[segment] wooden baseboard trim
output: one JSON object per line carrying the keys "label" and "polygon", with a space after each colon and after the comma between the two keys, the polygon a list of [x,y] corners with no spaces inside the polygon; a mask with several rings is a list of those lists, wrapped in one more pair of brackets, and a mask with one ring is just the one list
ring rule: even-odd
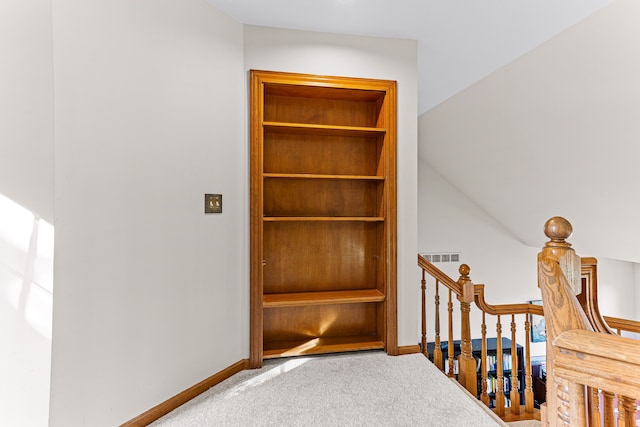
{"label": "wooden baseboard trim", "polygon": [[404,355],[409,354],[420,353],[420,346],[418,345],[411,345],[409,346],[399,346],[398,349],[398,355]]}
{"label": "wooden baseboard trim", "polygon": [[241,371],[249,368],[249,359],[243,359],[187,389],[170,398],[136,417],[124,423],[119,427],[141,427],[146,426],[153,422],[214,386],[215,385]]}

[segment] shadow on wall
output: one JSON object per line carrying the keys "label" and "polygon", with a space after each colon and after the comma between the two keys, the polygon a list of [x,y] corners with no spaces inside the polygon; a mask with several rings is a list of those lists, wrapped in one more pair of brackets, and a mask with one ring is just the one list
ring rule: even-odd
{"label": "shadow on wall", "polygon": [[51,357],[54,227],[37,215],[0,194],[0,379],[0,425],[15,425],[46,426],[48,421]]}

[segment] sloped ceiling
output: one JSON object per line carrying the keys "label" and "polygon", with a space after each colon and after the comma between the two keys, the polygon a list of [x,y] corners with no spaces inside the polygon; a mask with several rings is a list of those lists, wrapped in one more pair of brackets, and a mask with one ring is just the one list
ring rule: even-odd
{"label": "sloped ceiling", "polygon": [[419,71],[419,113],[421,114],[501,67],[608,4],[611,0],[392,0],[206,0],[212,5],[245,24],[314,31],[411,39],[418,41]]}
{"label": "sloped ceiling", "polygon": [[550,216],[561,215],[572,221],[574,232],[571,241],[579,254],[640,262],[640,81],[640,2],[633,0],[619,0],[426,113],[420,119],[420,155],[451,183],[488,212],[527,245],[539,247],[544,240],[542,225]]}

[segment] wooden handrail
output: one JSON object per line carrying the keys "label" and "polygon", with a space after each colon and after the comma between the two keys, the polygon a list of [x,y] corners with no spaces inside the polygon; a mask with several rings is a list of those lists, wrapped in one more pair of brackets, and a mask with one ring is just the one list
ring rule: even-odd
{"label": "wooden handrail", "polygon": [[[603,390],[609,390],[621,396],[633,397],[632,401],[640,397],[640,341],[618,336],[583,330],[572,330],[560,334],[553,342],[553,346],[557,349],[554,374],[557,378],[566,380],[571,383]],[[576,396],[569,395],[569,409],[575,413]],[[625,415],[625,419],[634,419],[635,408]],[[586,423],[575,423],[570,421],[570,425],[586,425]],[[609,424],[605,419],[605,426]],[[580,421],[582,418],[576,415]],[[578,389],[577,394],[582,390]]]}
{"label": "wooden handrail", "polygon": [[495,315],[531,314],[543,316],[544,315],[543,306],[528,303],[514,304],[508,304],[492,305],[487,303],[484,298],[484,289],[485,285],[479,284],[474,286],[475,303],[482,311],[488,314]]}
{"label": "wooden handrail", "polygon": [[618,335],[622,331],[634,333],[640,333],[640,322],[634,320],[617,318],[617,317],[604,316],[604,319],[609,327],[618,331]]}
{"label": "wooden handrail", "polygon": [[[562,217],[553,217],[545,225],[545,234],[550,238],[538,256],[538,279],[544,306],[547,335],[547,415],[542,421],[545,427],[565,426],[570,427],[594,426],[635,425],[636,400],[640,395],[640,342],[614,334],[600,314],[597,306],[596,269],[596,260],[584,258],[585,262],[581,267],[581,260],[566,240],[572,233],[571,224]],[[635,328],[637,322],[618,319],[618,326]],[[566,277],[575,278],[574,271],[581,270],[581,284]],[[619,414],[616,420],[614,399],[618,402]]]}
{"label": "wooden handrail", "polygon": [[462,295],[462,288],[460,284],[455,281],[435,266],[430,262],[425,259],[421,254],[418,254],[418,266],[421,268],[434,278],[451,290],[457,295]]}
{"label": "wooden handrail", "polygon": [[[433,358],[435,365],[457,380],[488,406],[495,404],[494,411],[506,421],[535,418],[541,414],[534,409],[534,395],[532,385],[530,322],[530,315],[545,316],[547,332],[547,382],[546,411],[542,412],[542,427],[597,425],[613,426],[612,421],[618,408],[618,426],[631,427],[625,420],[635,420],[636,402],[634,396],[640,396],[640,341],[619,337],[621,331],[640,333],[640,321],[630,320],[600,315],[597,299],[597,260],[593,258],[579,258],[566,240],[572,232],[571,225],[564,219],[555,216],[545,224],[545,233],[550,239],[538,256],[538,284],[541,290],[543,306],[527,303],[490,305],[485,299],[485,285],[472,283],[469,268],[465,263],[460,266],[458,280],[453,280],[424,257],[418,254],[418,264],[422,271],[422,348],[427,358],[426,305],[427,274],[435,280],[435,340],[428,344],[434,346]],[[470,312],[474,303],[482,313],[481,340],[471,340]],[[447,325],[442,329],[449,335],[441,341],[439,284],[447,287]],[[460,304],[460,341],[453,341],[453,294]],[[524,354],[517,354],[523,347],[516,343],[517,331],[516,316],[524,316]],[[497,319],[494,338],[487,336],[486,318],[490,314]],[[509,343],[508,334],[500,319],[510,319],[510,346],[503,349],[503,334],[505,343]],[[512,369],[506,369],[501,362],[503,351],[507,354],[511,353]],[[497,356],[495,361],[488,358],[487,340],[497,340],[491,354]],[[512,388],[509,394],[502,387],[502,381],[517,387],[519,383],[525,387]],[[523,413],[520,406],[520,398],[524,399]],[[489,393],[488,384],[496,394]],[[454,361],[457,370],[454,374]],[[508,408],[510,398],[512,407]]]}
{"label": "wooden handrail", "polygon": [[598,302],[597,273],[597,259],[584,256],[581,260],[581,290],[576,296],[582,307],[594,330],[598,332],[614,334],[614,331],[607,323],[604,318],[600,313]]}
{"label": "wooden handrail", "polygon": [[[529,337],[530,327],[529,314],[543,315],[543,306],[526,303],[493,305],[486,302],[484,290],[485,285],[474,285],[469,276],[470,268],[465,264],[460,265],[459,270],[460,276],[456,282],[422,256],[418,254],[418,264],[422,269],[421,285],[423,298],[422,304],[423,310],[422,338],[423,352],[429,358],[429,353],[426,349],[426,274],[435,279],[435,326],[436,332],[434,346],[433,363],[441,369],[440,336],[440,324],[438,284],[446,285],[449,296],[447,305],[448,323],[447,356],[448,369],[444,370],[448,376],[456,376],[459,382],[471,393],[479,397],[487,406],[494,407],[494,411],[501,417],[512,420],[538,418],[539,414],[534,408],[534,395],[532,387],[532,375]],[[488,372],[486,315],[497,316],[496,332],[495,365],[493,388],[495,393],[491,401],[487,388]],[[482,327],[481,351],[479,355],[473,356],[471,342],[470,312],[473,302],[481,310],[483,319]],[[460,329],[459,354],[456,359],[458,372],[454,375],[454,354],[452,293],[460,303]],[[518,354],[516,315],[525,315],[526,352],[520,360]],[[501,316],[511,319],[510,328],[510,346],[503,348]],[[504,355],[509,355],[513,368],[508,370],[504,366]],[[524,410],[520,411],[521,391],[524,397]],[[507,395],[504,384],[510,384],[511,390]]]}

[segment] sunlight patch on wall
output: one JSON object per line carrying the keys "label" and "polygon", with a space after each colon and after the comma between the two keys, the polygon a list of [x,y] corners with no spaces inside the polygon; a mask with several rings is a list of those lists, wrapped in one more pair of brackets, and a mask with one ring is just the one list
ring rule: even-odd
{"label": "sunlight patch on wall", "polygon": [[14,309],[17,316],[13,321],[18,324],[25,323],[41,335],[50,341],[52,324],[54,228],[51,224],[0,193],[0,271],[5,279],[0,285],[10,306]]}

